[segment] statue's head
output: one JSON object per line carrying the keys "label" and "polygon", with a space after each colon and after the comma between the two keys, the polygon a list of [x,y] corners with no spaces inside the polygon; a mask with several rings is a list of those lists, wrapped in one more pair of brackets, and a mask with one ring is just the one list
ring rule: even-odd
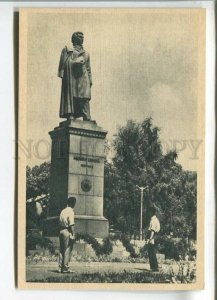
{"label": "statue's head", "polygon": [[80,47],[83,43],[83,41],[84,37],[82,32],[74,32],[72,35],[72,36],[71,40],[73,45],[80,45]]}

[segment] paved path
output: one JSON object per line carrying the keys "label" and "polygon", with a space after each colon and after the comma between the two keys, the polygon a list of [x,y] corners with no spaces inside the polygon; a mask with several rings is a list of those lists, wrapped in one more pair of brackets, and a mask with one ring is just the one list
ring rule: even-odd
{"label": "paved path", "polygon": [[[93,273],[97,272],[104,273],[111,272],[120,273],[125,271],[130,272],[149,272],[149,263],[125,263],[103,262],[70,262],[70,269],[78,273]],[[26,277],[27,281],[45,279],[49,277],[60,277],[64,275],[57,272],[58,266],[57,262],[51,262],[44,264],[40,263],[36,264],[27,264],[26,269]],[[170,265],[163,265],[163,272],[169,272]]]}

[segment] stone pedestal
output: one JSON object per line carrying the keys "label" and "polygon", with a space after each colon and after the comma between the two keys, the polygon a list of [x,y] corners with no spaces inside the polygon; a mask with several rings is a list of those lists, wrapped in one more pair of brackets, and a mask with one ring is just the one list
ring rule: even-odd
{"label": "stone pedestal", "polygon": [[46,220],[44,231],[44,235],[49,236],[56,236],[58,233],[58,220],[61,210],[65,207],[68,196],[75,196],[77,200],[75,208],[75,231],[81,233],[87,233],[95,237],[103,238],[108,236],[108,220],[104,218],[103,213],[104,168],[105,152],[104,154],[105,139],[107,132],[97,125],[95,121],[66,120],[68,121],[61,122],[59,126],[49,133],[52,139],[50,185],[50,202],[49,213],[50,217]]}

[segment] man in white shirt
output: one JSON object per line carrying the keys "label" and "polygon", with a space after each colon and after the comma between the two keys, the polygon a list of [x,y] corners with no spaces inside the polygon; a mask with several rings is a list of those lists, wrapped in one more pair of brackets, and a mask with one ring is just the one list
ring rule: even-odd
{"label": "man in white shirt", "polygon": [[67,206],[61,212],[59,222],[60,227],[59,240],[60,244],[59,263],[59,272],[62,273],[70,273],[73,272],[69,270],[69,263],[73,246],[75,240],[74,229],[74,207],[76,202],[76,198],[74,197],[69,197],[67,201]]}
{"label": "man in white shirt", "polygon": [[150,222],[148,230],[149,232],[149,239],[147,240],[148,248],[148,253],[150,266],[150,270],[155,272],[159,272],[157,259],[156,255],[155,240],[156,235],[160,230],[160,223],[158,219],[155,214],[156,214],[156,210],[154,207],[150,207],[149,210]]}

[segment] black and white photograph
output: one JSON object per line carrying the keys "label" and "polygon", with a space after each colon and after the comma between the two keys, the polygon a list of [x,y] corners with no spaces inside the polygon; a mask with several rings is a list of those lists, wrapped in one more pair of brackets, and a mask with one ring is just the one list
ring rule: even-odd
{"label": "black and white photograph", "polygon": [[204,288],[204,223],[205,117],[205,10],[201,8],[152,9],[148,8],[86,8],[38,9],[22,8],[19,14],[19,90],[18,175],[18,286],[22,288],[55,288],[76,289],[195,290]]}

